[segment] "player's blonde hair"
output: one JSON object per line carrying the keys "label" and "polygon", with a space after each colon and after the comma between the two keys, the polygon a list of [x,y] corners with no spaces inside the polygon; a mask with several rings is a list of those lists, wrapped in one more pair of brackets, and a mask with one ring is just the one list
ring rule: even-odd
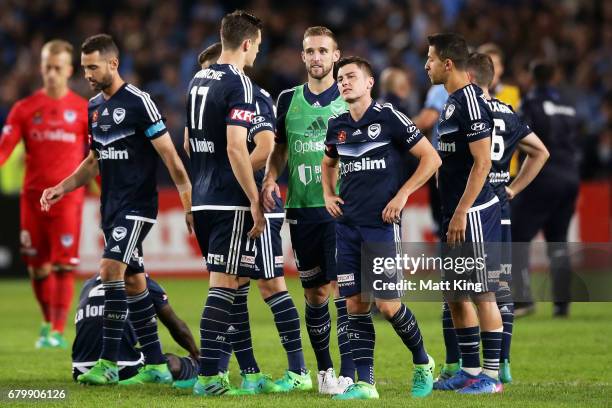
{"label": "player's blonde hair", "polygon": [[64,52],[70,56],[70,60],[72,61],[73,51],[73,46],[68,42],[64,40],[58,39],[54,39],[47,42],[43,45],[41,52],[42,53],[48,52],[49,54],[54,55],[60,54]]}
{"label": "player's blonde hair", "polygon": [[309,37],[316,36],[326,36],[332,39],[337,49],[337,40],[335,35],[329,28],[322,26],[311,26],[313,27],[308,27],[305,31],[303,39],[304,38],[305,39]]}

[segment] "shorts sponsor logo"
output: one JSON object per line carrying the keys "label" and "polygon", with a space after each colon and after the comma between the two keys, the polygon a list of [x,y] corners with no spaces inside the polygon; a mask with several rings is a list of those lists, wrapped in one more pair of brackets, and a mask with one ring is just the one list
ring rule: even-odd
{"label": "shorts sponsor logo", "polygon": [[354,280],[354,274],[340,274],[338,275],[337,276],[337,281],[340,285],[340,283],[344,283],[353,282]]}
{"label": "shorts sponsor logo", "polygon": [[60,238],[61,245],[67,248],[73,245],[74,241],[74,238],[72,234],[62,234]]}
{"label": "shorts sponsor logo", "polygon": [[318,265],[317,267],[307,270],[299,270],[299,272],[300,278],[305,279],[311,278],[317,275],[321,272],[321,269]]}
{"label": "shorts sponsor logo", "polygon": [[241,263],[252,265],[256,264],[255,263],[255,256],[243,255],[241,257]]}
{"label": "shorts sponsor logo", "polygon": [[119,226],[114,228],[112,232],[112,236],[115,241],[120,241],[125,238],[127,234],[127,230],[124,226]]}
{"label": "shorts sponsor logo", "polygon": [[75,111],[73,110],[65,110],[64,113],[64,120],[69,123],[74,123],[77,117],[77,115]]}
{"label": "shorts sponsor logo", "polygon": [[252,119],[255,114],[255,112],[242,109],[237,109],[235,108],[230,111],[230,116],[231,120],[236,120],[248,123],[251,123]]}
{"label": "shorts sponsor logo", "polygon": [[113,111],[113,121],[117,124],[119,124],[124,120],[126,113],[125,109],[121,108],[115,108]]}
{"label": "shorts sponsor logo", "polygon": [[218,254],[209,253],[207,257],[207,261],[209,264],[220,265],[225,265],[224,255]]}
{"label": "shorts sponsor logo", "polygon": [[481,131],[487,128],[488,127],[486,123],[482,122],[477,122],[471,125],[471,129],[475,131]]}
{"label": "shorts sponsor logo", "polygon": [[368,135],[371,139],[375,139],[380,135],[381,131],[381,125],[377,123],[373,124],[371,124],[368,128]]}

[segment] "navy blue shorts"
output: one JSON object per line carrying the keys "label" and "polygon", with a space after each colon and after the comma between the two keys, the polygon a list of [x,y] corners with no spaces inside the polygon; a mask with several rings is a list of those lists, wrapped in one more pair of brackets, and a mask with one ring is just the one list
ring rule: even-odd
{"label": "navy blue shorts", "polygon": [[506,199],[501,206],[501,256],[500,260],[501,266],[500,281],[500,285],[506,287],[511,283],[512,279],[511,273],[512,259],[512,246],[511,223],[510,204]]}
{"label": "navy blue shorts", "polygon": [[324,223],[305,223],[289,224],[292,245],[295,261],[303,288],[314,288],[322,286],[336,280],[336,222],[328,222]]}
{"label": "navy blue shorts", "polygon": [[395,299],[402,296],[403,292],[389,288],[388,284],[396,282],[401,279],[401,271],[393,270],[391,274],[374,272],[372,260],[376,257],[386,258],[387,257],[394,258],[401,255],[401,236],[399,224],[393,224],[377,226],[355,226],[338,223],[336,229],[337,255],[337,279],[340,295],[346,297],[361,293],[371,295],[378,299]]}
{"label": "navy blue shorts", "polygon": [[254,224],[250,212],[246,210],[202,210],[193,212],[195,232],[202,254],[206,254],[205,258],[208,271],[223,273],[256,279],[270,279],[283,276],[283,264],[282,243],[280,232],[284,217],[283,213],[266,213],[266,227],[263,233],[259,238],[253,240],[246,236]]}
{"label": "navy blue shorts", "polygon": [[[463,270],[457,269],[453,270],[447,269],[442,270],[442,280],[467,280],[478,285],[479,290],[470,291],[479,293],[488,292],[494,292],[498,290],[500,277],[501,245],[501,208],[496,195],[492,200],[484,204],[472,207],[467,214],[466,243],[457,248],[453,249],[443,246],[444,256],[456,258],[460,257],[484,260],[484,267]],[[445,240],[450,220],[448,216],[443,221],[443,236]]]}
{"label": "navy blue shorts", "polygon": [[117,215],[111,227],[103,230],[105,245],[103,254],[103,258],[115,260],[128,265],[127,273],[140,273],[144,272],[143,254],[142,243],[150,230],[157,220],[124,212]]}

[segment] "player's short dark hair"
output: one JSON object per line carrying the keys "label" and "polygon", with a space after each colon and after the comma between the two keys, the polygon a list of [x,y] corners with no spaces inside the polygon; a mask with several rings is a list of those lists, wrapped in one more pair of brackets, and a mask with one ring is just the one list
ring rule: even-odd
{"label": "player's short dark hair", "polygon": [[313,26],[307,28],[304,33],[304,40],[308,37],[319,36],[325,36],[331,38],[334,42],[337,48],[337,40],[335,34],[329,28],[322,26]]}
{"label": "player's short dark hair", "polygon": [[450,59],[459,70],[464,70],[466,66],[469,54],[467,43],[465,39],[460,35],[453,33],[437,33],[439,34],[434,34],[427,37],[429,45],[434,47],[438,56],[443,60]]}
{"label": "player's short dark hair", "polygon": [[489,55],[497,55],[503,63],[504,59],[504,54],[502,50],[497,44],[493,43],[485,43],[478,47],[477,52]]}
{"label": "player's short dark hair", "polygon": [[233,50],[239,47],[245,39],[253,39],[257,37],[257,33],[262,29],[263,25],[261,20],[253,15],[241,10],[237,10],[224,16],[222,20],[220,34],[223,47],[228,49]]}
{"label": "player's short dark hair", "polygon": [[369,76],[372,77],[374,76],[372,67],[369,61],[364,58],[357,56],[350,56],[342,58],[338,61],[337,66],[338,70],[344,66],[351,64],[355,64]]}
{"label": "player's short dark hair", "polygon": [[88,37],[82,44],[81,49],[82,53],[86,54],[90,54],[99,51],[100,54],[111,54],[117,57],[119,56],[119,51],[117,46],[113,39],[110,35],[106,34],[99,34]]}
{"label": "player's short dark hair", "polygon": [[206,61],[216,61],[219,57],[222,51],[222,46],[220,42],[216,42],[211,45],[201,52],[198,57],[198,61],[199,65],[203,65]]}
{"label": "player's short dark hair", "polygon": [[481,87],[489,88],[494,76],[494,67],[492,59],[488,54],[476,52],[469,55],[467,66],[467,70],[472,74],[477,85]]}

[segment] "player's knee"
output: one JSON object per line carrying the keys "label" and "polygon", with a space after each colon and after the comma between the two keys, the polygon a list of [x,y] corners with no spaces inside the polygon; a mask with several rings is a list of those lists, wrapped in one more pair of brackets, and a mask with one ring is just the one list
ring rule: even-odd
{"label": "player's knee", "polygon": [[388,320],[392,318],[397,312],[400,308],[401,304],[399,301],[386,301],[376,300],[376,305],[381,314],[384,318]]}
{"label": "player's knee", "polygon": [[102,281],[106,282],[107,281],[124,280],[125,265],[117,261],[103,258],[100,263],[100,273]]}
{"label": "player's knee", "polygon": [[309,304],[314,306],[323,304],[329,297],[330,290],[330,286],[328,283],[327,285],[323,285],[319,287],[313,288],[306,288],[304,291],[306,300]]}
{"label": "player's knee", "polygon": [[347,306],[347,312],[350,314],[361,314],[368,313],[370,309],[371,305],[369,302],[362,302],[360,299],[360,294],[355,295],[346,298]]}
{"label": "player's knee", "polygon": [[28,268],[28,272],[31,279],[42,279],[46,277],[50,274],[51,270],[51,266],[47,264],[45,264],[45,265],[33,267],[34,266],[29,266]]}
{"label": "player's knee", "polygon": [[125,274],[125,283],[126,291],[127,295],[134,296],[144,292],[147,286],[145,274],[141,273],[136,274]]}
{"label": "player's knee", "polygon": [[287,290],[284,278],[279,277],[272,279],[260,279],[257,281],[259,290],[261,295],[264,300],[280,292]]}

